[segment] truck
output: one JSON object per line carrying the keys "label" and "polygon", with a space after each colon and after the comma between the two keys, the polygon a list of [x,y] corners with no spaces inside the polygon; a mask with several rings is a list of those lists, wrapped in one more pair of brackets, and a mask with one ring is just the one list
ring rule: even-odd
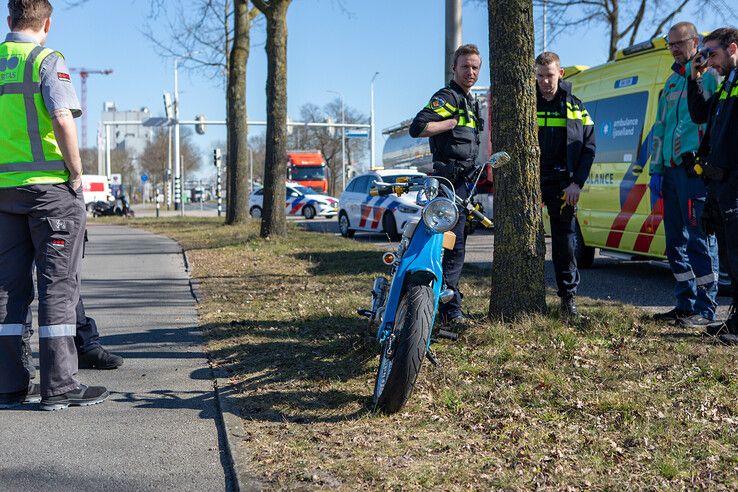
{"label": "truck", "polygon": [[[383,169],[415,169],[427,174],[433,174],[433,159],[427,138],[412,138],[409,134],[409,129],[412,119],[407,119],[381,132],[387,137],[382,154]],[[491,157],[490,124],[491,120],[490,107],[490,92],[488,88],[482,87],[474,87],[471,92],[480,105],[480,112],[485,120],[485,128],[480,137],[481,141],[477,163],[481,164]],[[477,186],[476,202],[482,205],[483,213],[492,220],[493,206],[493,192],[492,173],[491,169],[486,169]]]}
{"label": "truck", "polygon": [[288,151],[288,180],[294,182],[311,189],[319,193],[327,193],[328,189],[328,169],[324,158],[319,150]]}

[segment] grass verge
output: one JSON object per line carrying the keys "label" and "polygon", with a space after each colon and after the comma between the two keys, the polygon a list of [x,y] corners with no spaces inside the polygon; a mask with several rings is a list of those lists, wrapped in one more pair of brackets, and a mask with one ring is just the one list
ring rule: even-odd
{"label": "grass verge", "polygon": [[368,306],[373,277],[387,272],[373,246],[328,235],[291,229],[288,239],[259,240],[257,222],[229,228],[212,219],[139,219],[125,222],[173,237],[186,248],[204,295],[199,312],[213,363],[236,384],[248,451],[261,480],[272,489],[440,489],[444,490],[537,489],[738,489],[738,383],[734,349],[651,323],[633,307],[580,299],[582,309],[592,320],[583,326],[569,326],[553,314],[523,319],[514,324],[491,323],[483,319],[488,300],[488,273],[477,270],[466,271],[462,288],[467,308],[479,320],[459,341],[434,344],[440,367],[424,364],[415,393],[401,415],[387,416],[371,413],[370,402],[379,350],[365,334],[365,322],[354,310]]}

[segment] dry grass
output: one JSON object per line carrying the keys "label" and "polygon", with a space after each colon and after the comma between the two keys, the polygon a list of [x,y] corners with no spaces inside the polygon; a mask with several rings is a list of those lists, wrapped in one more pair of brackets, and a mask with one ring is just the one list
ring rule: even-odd
{"label": "dry grass", "polygon": [[260,241],[256,223],[227,228],[212,220],[181,220],[137,220],[132,223],[177,238],[187,250],[205,295],[200,311],[214,365],[235,383],[247,438],[244,443],[253,459],[252,467],[268,489],[429,489],[452,490],[527,489],[613,490],[630,489],[696,489],[726,490],[738,488],[738,388],[735,350],[691,334],[651,324],[633,307],[583,300],[583,309],[592,319],[584,326],[568,326],[554,314],[521,320],[514,324],[494,324],[483,320],[488,294],[487,272],[472,271],[465,273],[465,304],[480,320],[459,341],[434,344],[441,367],[424,364],[415,394],[401,415],[374,415],[369,407],[378,352],[374,342],[365,336],[365,321],[354,313],[357,308],[368,307],[372,278],[386,272],[375,249],[359,242],[291,229],[289,239]]}

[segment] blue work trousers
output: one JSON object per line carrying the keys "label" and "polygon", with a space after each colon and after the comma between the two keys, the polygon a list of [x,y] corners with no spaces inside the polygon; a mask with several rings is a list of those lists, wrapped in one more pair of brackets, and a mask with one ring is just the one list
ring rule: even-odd
{"label": "blue work trousers", "polygon": [[701,219],[706,197],[706,190],[702,179],[688,176],[683,166],[664,168],[662,190],[664,209],[663,215],[667,257],[676,280],[674,291],[677,309],[686,312],[695,313],[709,320],[715,319],[716,299],[718,287],[717,283],[719,267],[716,239],[714,235],[706,235],[701,226]]}

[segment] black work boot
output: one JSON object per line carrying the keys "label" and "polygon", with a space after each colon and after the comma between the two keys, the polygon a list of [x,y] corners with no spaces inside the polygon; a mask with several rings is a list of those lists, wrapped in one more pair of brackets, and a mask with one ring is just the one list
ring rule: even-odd
{"label": "black work boot", "polygon": [[78,367],[81,369],[95,369],[104,370],[115,369],[119,367],[124,363],[124,359],[120,356],[111,353],[101,346],[98,345],[92,349],[83,353],[78,353]]}
{"label": "black work boot", "polygon": [[686,318],[690,317],[693,313],[686,311],[681,310],[675,307],[671,310],[667,312],[654,314],[651,318],[654,321],[660,322],[664,322],[670,324],[675,324]]}
{"label": "black work boot", "polygon": [[37,403],[41,401],[40,386],[34,383],[30,383],[27,390],[11,393],[0,393],[0,409],[11,408],[27,403]]}
{"label": "black work boot", "polygon": [[720,321],[709,320],[705,318],[698,314],[693,314],[693,315],[681,318],[677,320],[675,324],[682,327],[708,330],[715,327],[719,327],[724,323]]}
{"label": "black work boot", "polygon": [[577,321],[581,319],[582,315],[578,311],[575,300],[575,296],[570,296],[562,297],[561,300],[560,310],[561,314],[567,318],[572,321]]}
{"label": "black work boot", "polygon": [[41,399],[40,409],[50,411],[64,409],[70,406],[88,406],[103,402],[109,396],[109,392],[105,387],[99,386],[95,386],[89,387],[82,384],[79,387],[66,393]]}

